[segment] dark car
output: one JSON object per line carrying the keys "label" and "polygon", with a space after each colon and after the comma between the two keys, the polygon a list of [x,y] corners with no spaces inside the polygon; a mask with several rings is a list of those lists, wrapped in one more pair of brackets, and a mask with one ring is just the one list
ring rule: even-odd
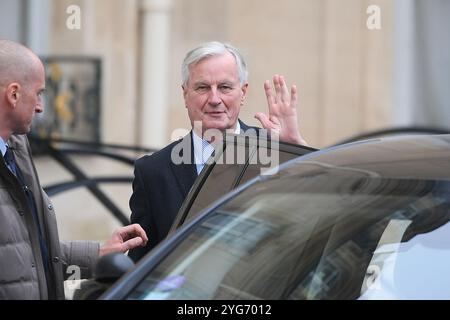
{"label": "dark car", "polygon": [[[170,231],[169,236],[183,225],[195,217],[204,209],[224,195],[259,175],[275,169],[281,164],[295,158],[317,150],[310,147],[282,142],[270,137],[265,130],[259,130],[258,133],[249,131],[244,135],[228,135],[216,145],[214,154],[210,158],[189,192],[178,213]],[[123,259],[122,254],[104,259],[98,264],[94,280],[82,283],[82,289],[75,292],[74,299],[92,299],[96,298],[133,265],[132,261]],[[50,190],[65,188],[66,184],[52,186]],[[80,182],[69,182],[72,187]],[[119,210],[113,210],[113,214]],[[124,216],[119,213],[119,217]]]}
{"label": "dark car", "polygon": [[172,226],[170,234],[172,233],[196,216],[204,209],[221,197],[261,174],[264,175],[273,169],[277,170],[278,166],[288,161],[317,150],[313,148],[304,146],[287,143],[271,139],[266,135],[260,134],[259,136],[253,135],[227,135],[222,144],[216,147],[215,155],[211,157],[195,182],[182,205]]}
{"label": "dark car", "polygon": [[317,151],[294,159],[273,170],[273,174],[261,175],[245,183],[202,211],[185,220],[184,224],[103,294],[102,299],[450,299],[450,276],[447,276],[450,264],[450,135],[410,136],[361,141]]}

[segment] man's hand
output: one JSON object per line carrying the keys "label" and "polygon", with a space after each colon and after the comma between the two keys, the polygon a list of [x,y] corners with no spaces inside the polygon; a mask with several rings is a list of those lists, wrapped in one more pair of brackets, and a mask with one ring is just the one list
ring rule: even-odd
{"label": "man's hand", "polygon": [[269,118],[265,113],[258,112],[255,116],[266,130],[270,131],[272,135],[278,135],[281,141],[304,145],[308,146],[307,142],[301,137],[298,127],[297,114],[297,105],[298,97],[296,85],[291,85],[290,95],[285,81],[283,76],[278,75],[274,75],[273,80],[275,91],[275,96],[273,93],[269,80],[265,81],[264,85],[269,111]]}
{"label": "man's hand", "polygon": [[104,244],[100,248],[99,252],[99,256],[114,252],[121,252],[123,253],[129,250],[139,246],[145,246],[148,241],[147,235],[143,229],[139,224],[132,224],[118,229],[114,231],[110,239]]}

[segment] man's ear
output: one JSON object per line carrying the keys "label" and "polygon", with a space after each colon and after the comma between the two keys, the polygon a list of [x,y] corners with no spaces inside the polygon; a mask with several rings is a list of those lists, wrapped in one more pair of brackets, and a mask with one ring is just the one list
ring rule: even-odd
{"label": "man's ear", "polygon": [[241,102],[241,106],[245,105],[244,104],[245,99],[247,94],[248,87],[248,83],[246,83],[241,87],[242,93]]}
{"label": "man's ear", "polygon": [[[186,102],[187,89],[183,84],[181,87],[183,91],[183,97]],[[185,102],[185,106],[187,109],[187,106]]]}
{"label": "man's ear", "polygon": [[21,87],[19,83],[14,82],[10,84],[9,84],[6,89],[6,98],[9,103],[14,107],[15,107],[17,103],[20,98],[20,91]]}

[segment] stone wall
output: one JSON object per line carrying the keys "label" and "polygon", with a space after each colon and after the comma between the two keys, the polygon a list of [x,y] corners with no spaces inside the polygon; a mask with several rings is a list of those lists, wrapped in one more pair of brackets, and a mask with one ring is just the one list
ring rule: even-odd
{"label": "stone wall", "polygon": [[[202,42],[216,40],[229,42],[241,49],[249,62],[250,74],[250,92],[240,117],[249,124],[258,125],[253,114],[267,109],[262,83],[276,73],[284,74],[289,83],[296,83],[300,93],[300,120],[302,131],[310,144],[316,147],[322,147],[363,131],[389,126],[391,122],[392,104],[391,92],[392,34],[393,4],[387,0],[281,0],[277,1],[265,0],[228,1],[208,0],[172,0],[168,76],[169,109],[166,139],[168,143],[172,131],[177,128],[189,128],[189,123],[183,101],[180,83],[180,65],[185,53]],[[142,62],[140,54],[140,42],[142,30],[140,0],[123,1],[119,0],[54,0],[51,47],[55,54],[82,54],[103,57],[102,91],[102,137],[105,142],[137,144],[141,132],[138,124],[139,110],[139,73]],[[71,4],[79,5],[82,11],[82,30],[70,30],[65,27],[67,15],[64,10]],[[365,12],[369,5],[378,5],[381,10],[381,30],[369,30],[365,24],[369,15]],[[156,111],[151,120],[157,122],[160,115]],[[152,101],[148,101],[143,105],[152,105]]]}

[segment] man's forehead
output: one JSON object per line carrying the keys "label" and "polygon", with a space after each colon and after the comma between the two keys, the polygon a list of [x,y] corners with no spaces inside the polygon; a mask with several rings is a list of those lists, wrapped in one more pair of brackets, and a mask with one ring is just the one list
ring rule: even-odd
{"label": "man's forehead", "polygon": [[208,66],[212,63],[216,63],[216,62],[220,61],[221,64],[229,64],[229,68],[231,68],[231,65],[234,65],[237,71],[237,63],[236,59],[232,54],[227,51],[222,54],[220,54],[209,56],[204,57],[198,61],[189,65],[189,70],[196,69],[203,67]]}
{"label": "man's forehead", "polygon": [[192,81],[197,82],[206,81],[224,81],[233,82],[237,80],[239,76],[237,68],[232,66],[228,67],[206,66],[197,66],[197,68],[195,67],[190,70],[189,77]]}
{"label": "man's forehead", "polygon": [[200,78],[198,79],[194,79],[196,80],[191,82],[195,85],[204,84],[208,84],[208,85],[216,83],[223,84],[232,84],[237,82],[239,80],[237,79],[226,78],[212,79],[204,78]]}

